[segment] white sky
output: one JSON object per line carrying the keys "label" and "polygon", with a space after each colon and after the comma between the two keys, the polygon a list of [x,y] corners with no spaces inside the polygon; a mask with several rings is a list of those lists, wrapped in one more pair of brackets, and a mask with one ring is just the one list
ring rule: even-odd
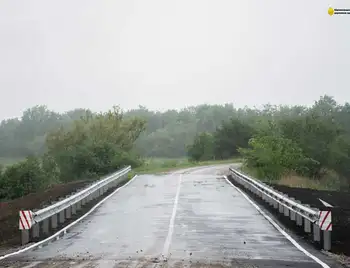
{"label": "white sky", "polygon": [[350,8],[350,1],[342,0],[325,1],[321,0],[295,1],[266,0],[59,0],[0,0],[0,119],[20,115],[24,109],[39,104],[46,104],[51,110],[62,111],[82,107],[98,111],[110,108],[115,104],[125,109],[135,108],[140,104],[152,109],[182,108],[189,105],[232,102],[239,107],[257,105],[269,102],[275,104],[310,104],[321,95],[328,94],[334,96],[338,102],[350,101],[348,78],[350,69],[350,15],[330,17],[327,13],[329,4],[336,8]]}

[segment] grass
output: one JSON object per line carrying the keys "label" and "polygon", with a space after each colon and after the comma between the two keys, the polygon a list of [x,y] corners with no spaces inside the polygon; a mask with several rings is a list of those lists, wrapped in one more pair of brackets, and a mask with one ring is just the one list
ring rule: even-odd
{"label": "grass", "polygon": [[152,158],[148,158],[143,165],[137,168],[132,170],[129,174],[130,178],[137,174],[153,174],[174,171],[179,169],[200,166],[212,165],[223,164],[235,163],[240,162],[240,158],[236,158],[224,160],[216,160],[197,162],[191,162],[187,160],[189,159],[183,158],[176,159]]}
{"label": "grass", "polygon": [[342,180],[335,172],[327,170],[321,178],[317,179],[309,178],[297,175],[292,173],[284,175],[278,180],[273,181],[258,177],[257,172],[254,168],[252,168],[242,165],[240,169],[244,173],[254,178],[256,178],[264,182],[277,184],[278,185],[282,185],[297,188],[304,188],[318,190],[340,191],[346,184],[346,181]]}

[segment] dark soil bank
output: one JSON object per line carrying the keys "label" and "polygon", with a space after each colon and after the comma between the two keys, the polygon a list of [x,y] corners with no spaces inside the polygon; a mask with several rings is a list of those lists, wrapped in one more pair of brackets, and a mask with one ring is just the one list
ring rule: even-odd
{"label": "dark soil bank", "polygon": [[10,201],[11,202],[1,203],[0,210],[0,247],[4,247],[18,245],[20,244],[19,217],[19,210],[28,210],[39,209],[44,207],[59,199],[60,197],[64,197],[71,194],[79,189],[86,187],[92,181],[77,181],[72,183],[62,184],[56,185],[49,189],[43,192],[28,195],[24,197]]}

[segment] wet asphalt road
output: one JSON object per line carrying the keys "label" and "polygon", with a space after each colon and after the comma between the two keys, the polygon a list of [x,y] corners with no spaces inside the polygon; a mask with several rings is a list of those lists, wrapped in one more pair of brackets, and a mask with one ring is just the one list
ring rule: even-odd
{"label": "wet asphalt road", "polygon": [[228,171],[228,165],[222,166],[188,169],[165,175],[145,175],[139,176],[105,202],[87,218],[72,229],[63,238],[35,251],[28,252],[0,263],[0,267],[33,267],[40,268],[59,267],[86,268],[101,267],[105,268],[114,267],[218,267],[321,267],[294,246],[267,221],[237,190],[229,185],[221,176],[223,168]]}

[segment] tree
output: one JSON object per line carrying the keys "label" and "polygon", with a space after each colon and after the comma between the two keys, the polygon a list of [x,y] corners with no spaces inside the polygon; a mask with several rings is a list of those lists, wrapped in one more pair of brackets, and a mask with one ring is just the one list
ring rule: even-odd
{"label": "tree", "polygon": [[49,134],[47,138],[48,153],[54,160],[57,164],[60,171],[61,180],[66,181],[105,174],[113,171],[127,164],[136,165],[140,163],[130,155],[136,156],[132,151],[134,143],[145,127],[145,121],[136,118],[124,120],[123,115],[117,107],[111,111],[94,115],[88,114],[79,120],[75,121],[73,127],[68,129],[61,128]]}
{"label": "tree", "polygon": [[27,159],[11,166],[7,167],[2,175],[2,183],[1,188],[5,190],[2,193],[2,198],[11,199],[17,198],[37,191],[43,188],[47,185],[47,178],[45,174],[41,168],[40,160],[35,157],[28,157]]}
{"label": "tree", "polygon": [[193,144],[189,145],[188,148],[188,155],[191,161],[199,161],[210,160],[214,158],[213,150],[214,148],[214,142],[213,135],[209,133],[204,132],[196,136],[194,140]]}
{"label": "tree", "polygon": [[251,138],[253,133],[253,129],[246,123],[239,119],[232,119],[228,122],[224,122],[221,127],[218,128],[214,134],[214,154],[217,159],[226,159],[235,156],[239,155],[238,148],[243,147],[247,147],[249,139]]}
{"label": "tree", "polygon": [[282,175],[291,171],[303,171],[303,164],[307,161],[311,161],[304,156],[301,148],[292,140],[276,135],[269,136],[257,136],[249,140],[249,144],[250,148],[240,148],[239,151],[246,160],[248,166],[256,168],[259,176],[267,179],[274,180],[279,179]]}

